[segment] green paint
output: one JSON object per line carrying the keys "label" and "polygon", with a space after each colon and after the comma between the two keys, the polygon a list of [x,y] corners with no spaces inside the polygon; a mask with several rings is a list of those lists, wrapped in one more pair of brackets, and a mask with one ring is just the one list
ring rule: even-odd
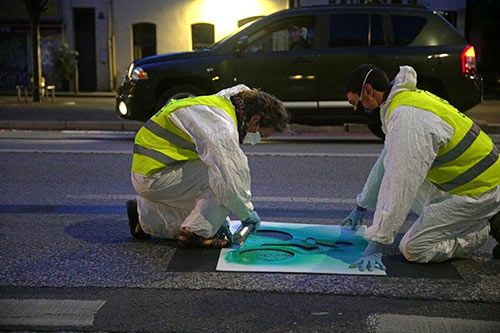
{"label": "green paint", "polygon": [[[362,255],[368,242],[362,237],[356,235],[346,228],[332,228],[336,226],[300,225],[275,223],[271,226],[266,226],[261,228],[258,233],[250,235],[241,248],[232,250],[225,257],[226,262],[244,265],[271,266],[298,266],[306,265],[313,266],[320,265],[328,259],[329,264],[336,263],[341,265],[350,264]],[[287,241],[273,236],[273,232],[276,235],[286,233],[293,237]],[[329,234],[325,235],[325,227],[328,228]]]}

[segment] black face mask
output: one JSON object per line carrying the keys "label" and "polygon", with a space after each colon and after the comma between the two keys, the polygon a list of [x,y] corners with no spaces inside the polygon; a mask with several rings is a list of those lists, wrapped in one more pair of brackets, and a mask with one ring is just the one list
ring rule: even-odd
{"label": "black face mask", "polygon": [[358,102],[356,106],[356,111],[363,115],[363,116],[368,117],[369,117],[373,114],[374,110],[375,109],[369,109],[364,107],[361,101],[358,101]]}

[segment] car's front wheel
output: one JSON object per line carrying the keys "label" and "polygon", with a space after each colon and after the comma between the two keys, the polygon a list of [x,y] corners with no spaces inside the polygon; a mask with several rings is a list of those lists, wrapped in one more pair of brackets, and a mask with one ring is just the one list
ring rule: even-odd
{"label": "car's front wheel", "polygon": [[193,97],[206,94],[202,90],[194,86],[186,85],[181,85],[168,89],[161,94],[157,101],[156,110],[161,109],[164,105],[168,103],[172,100],[176,100],[191,97]]}

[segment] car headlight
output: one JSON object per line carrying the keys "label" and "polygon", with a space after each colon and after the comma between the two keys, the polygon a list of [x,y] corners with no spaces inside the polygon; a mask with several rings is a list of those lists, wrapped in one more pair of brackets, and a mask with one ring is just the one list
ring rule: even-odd
{"label": "car headlight", "polygon": [[135,67],[132,72],[130,76],[130,79],[133,80],[141,80],[148,79],[148,75],[147,72],[140,67]]}
{"label": "car headlight", "polygon": [[126,71],[126,75],[125,75],[127,79],[130,79],[131,78],[132,72],[134,68],[134,63],[132,62],[129,66]]}
{"label": "car headlight", "polygon": [[134,67],[134,63],[131,63],[128,68],[127,68],[125,77],[125,81],[134,81],[148,79],[148,75],[147,72],[140,67]]}
{"label": "car headlight", "polygon": [[126,116],[128,112],[128,109],[126,103],[124,101],[120,101],[119,106],[118,108],[121,115]]}

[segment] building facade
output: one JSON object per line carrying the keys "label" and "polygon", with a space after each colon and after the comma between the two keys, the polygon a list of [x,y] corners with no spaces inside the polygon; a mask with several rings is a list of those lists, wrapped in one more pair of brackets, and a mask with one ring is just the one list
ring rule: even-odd
{"label": "building facade", "polygon": [[[189,51],[203,48],[231,33],[242,25],[264,15],[292,7],[329,4],[386,3],[419,4],[441,12],[474,45],[481,44],[488,29],[477,30],[475,22],[467,21],[467,8],[484,2],[477,0],[333,0],[126,0],[49,0],[47,9],[41,16],[41,54],[42,72],[48,84],[55,84],[58,90],[111,91],[118,87],[130,62],[141,57],[165,53]],[[0,73],[0,91],[13,91],[18,84],[29,85],[32,70],[31,31],[29,17],[23,0],[0,0]],[[78,52],[78,62],[73,79],[68,84],[55,73],[53,49],[59,48],[66,43],[69,49]],[[498,72],[498,61],[489,61],[494,65],[488,65],[488,71]]]}
{"label": "building facade", "polygon": [[[48,84],[55,84],[59,90],[66,89],[74,90],[76,84],[79,91],[113,91],[120,83],[127,67],[135,59],[156,54],[187,51],[203,48],[231,33],[244,23],[252,19],[278,11],[289,7],[289,0],[143,0],[139,1],[119,0],[49,0],[48,10],[41,14],[41,35],[42,73]],[[31,54],[31,32],[29,17],[23,0],[0,0],[2,8],[0,15],[0,70],[3,74],[0,79],[0,91],[13,90],[17,84],[29,85],[33,60]],[[52,50],[59,48],[65,42],[71,50],[78,51],[78,61],[75,78],[69,82],[69,87],[65,87],[64,83],[56,74]]]}

